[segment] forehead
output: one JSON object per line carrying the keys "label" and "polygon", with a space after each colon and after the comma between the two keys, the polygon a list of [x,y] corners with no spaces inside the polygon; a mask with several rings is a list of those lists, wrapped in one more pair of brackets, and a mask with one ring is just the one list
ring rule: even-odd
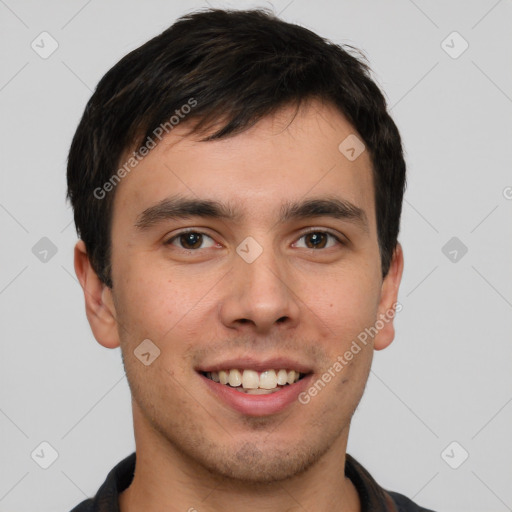
{"label": "forehead", "polygon": [[261,120],[252,127],[239,134],[221,139],[209,141],[199,140],[205,135],[189,134],[190,127],[184,123],[175,127],[119,184],[116,191],[115,217],[122,211],[139,213],[152,205],[177,194],[192,197],[226,202],[237,207],[245,216],[279,213],[285,203],[310,196],[318,197],[323,195],[338,196],[365,210],[370,221],[374,216],[372,167],[370,157],[354,127],[333,107],[313,101],[301,107],[298,112],[294,107],[287,107]]}

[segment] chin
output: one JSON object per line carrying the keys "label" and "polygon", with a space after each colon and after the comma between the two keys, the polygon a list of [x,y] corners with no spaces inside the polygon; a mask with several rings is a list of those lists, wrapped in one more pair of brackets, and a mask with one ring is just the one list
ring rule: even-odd
{"label": "chin", "polygon": [[214,475],[223,477],[241,484],[269,484],[283,481],[298,476],[316,463],[327,449],[321,450],[316,450],[311,447],[297,444],[288,448],[277,449],[269,444],[265,446],[264,441],[260,449],[255,443],[247,442],[240,447],[237,451],[229,453],[219,454],[214,459],[210,456],[203,464],[208,471]]}

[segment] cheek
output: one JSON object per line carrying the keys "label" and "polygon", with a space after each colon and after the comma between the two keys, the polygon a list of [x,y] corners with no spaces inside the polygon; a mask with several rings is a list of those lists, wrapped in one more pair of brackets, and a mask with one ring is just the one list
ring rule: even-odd
{"label": "cheek", "polygon": [[[355,337],[366,327],[375,321],[380,296],[379,280],[369,273],[345,272],[333,275],[314,286],[303,283],[304,297],[310,297],[304,301],[324,324],[329,327],[330,336],[346,341],[348,338]],[[307,285],[308,291],[304,290]]]}
{"label": "cheek", "polygon": [[213,308],[208,296],[218,279],[216,275],[209,275],[198,270],[173,268],[171,273],[171,269],[154,258],[152,264],[150,258],[145,257],[124,262],[117,267],[118,275],[122,277],[116,285],[115,290],[119,305],[118,319],[126,325],[127,337],[135,342],[140,339],[149,338],[162,345],[192,325],[196,326],[198,316],[204,315]]}

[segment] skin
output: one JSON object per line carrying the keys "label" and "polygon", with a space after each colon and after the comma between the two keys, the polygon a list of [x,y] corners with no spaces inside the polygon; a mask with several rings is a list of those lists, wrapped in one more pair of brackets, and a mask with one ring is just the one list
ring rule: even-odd
{"label": "skin", "polygon": [[[339,143],[356,130],[334,108],[313,100],[298,111],[286,107],[242,133],[224,140],[199,142],[199,135],[188,135],[186,123],[177,126],[116,188],[112,227],[112,290],[102,284],[91,267],[83,241],[75,247],[75,270],[84,291],[87,316],[97,342],[108,348],[121,347],[132,399],[137,458],[136,474],[130,487],[120,495],[121,512],[178,510],[219,511],[229,509],[241,511],[360,510],[359,498],[351,482],[343,476],[350,421],[364,391],[374,351],[387,347],[395,337],[392,320],[306,405],[295,402],[277,414],[250,417],[233,410],[211,392],[193,368],[232,357],[291,357],[312,367],[315,380],[345,352],[360,333],[395,305],[403,268],[402,250],[398,243],[389,272],[383,280],[377,236],[370,156],[367,151],[351,162],[338,149]],[[134,227],[140,212],[174,194],[233,203],[242,216],[237,222],[196,217],[161,222],[143,231]],[[334,197],[349,201],[366,212],[368,229],[347,220],[323,216],[279,223],[279,209],[284,202],[316,197]],[[164,244],[184,228],[192,228],[209,236],[198,249],[182,249],[178,237],[173,244]],[[151,339],[162,352],[150,366],[144,366],[132,353],[143,339]],[[263,253],[250,265],[236,253],[237,246],[249,235],[261,245]],[[311,248],[311,237],[303,236],[310,227],[316,232],[336,234],[345,244],[327,236],[325,248]]]}

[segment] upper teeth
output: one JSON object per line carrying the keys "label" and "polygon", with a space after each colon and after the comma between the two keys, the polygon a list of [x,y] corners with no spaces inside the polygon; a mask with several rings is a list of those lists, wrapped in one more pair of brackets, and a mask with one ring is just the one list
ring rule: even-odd
{"label": "upper teeth", "polygon": [[291,384],[299,380],[300,374],[298,371],[282,369],[278,370],[267,370],[260,373],[256,371],[248,369],[241,370],[237,369],[221,370],[218,372],[209,372],[205,375],[212,380],[224,384],[228,384],[233,387],[237,387],[241,385],[244,389],[265,389],[269,390],[275,388],[279,385]]}

